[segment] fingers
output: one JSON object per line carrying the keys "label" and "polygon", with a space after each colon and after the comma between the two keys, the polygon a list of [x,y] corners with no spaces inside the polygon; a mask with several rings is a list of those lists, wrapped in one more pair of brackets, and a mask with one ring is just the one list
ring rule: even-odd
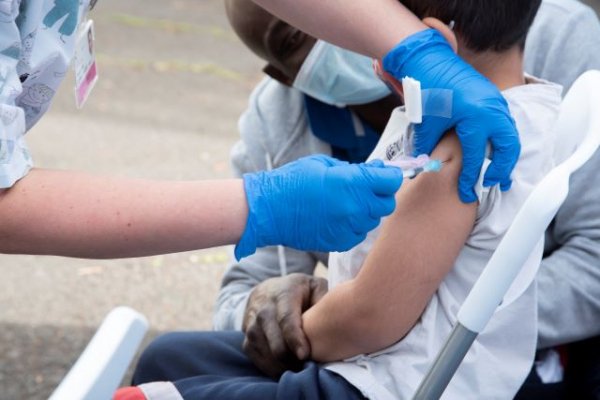
{"label": "fingers", "polygon": [[299,161],[304,160],[312,160],[317,161],[323,164],[328,167],[331,167],[343,165],[347,165],[349,163],[347,162],[338,160],[338,159],[328,156],[321,154],[315,154],[317,155],[312,155],[301,158]]}
{"label": "fingers", "polygon": [[[289,297],[281,299],[277,306],[277,321],[281,331],[283,339],[286,345],[293,353],[298,360],[305,360],[310,354],[310,345],[302,328],[302,320],[303,304]],[[308,302],[310,294],[307,290],[304,296]]]}
{"label": "fingers", "polygon": [[251,296],[246,310],[250,309],[255,316],[249,323],[246,330],[245,348],[253,361],[262,371],[272,376],[278,374],[287,369],[295,369],[302,365],[301,360],[307,358],[310,354],[310,345],[302,329],[302,313],[309,303],[311,296],[311,288],[310,284],[312,277],[302,274],[292,274],[285,277],[271,279],[262,283],[254,291],[262,295]]}
{"label": "fingers", "polygon": [[485,173],[483,185],[487,187],[499,184],[502,191],[509,190],[512,182],[510,176],[515,166],[520,154],[521,148],[517,131],[515,129],[511,119],[507,118],[504,132],[499,132],[495,135],[490,137],[493,150],[492,157],[492,162]]}
{"label": "fingers", "polygon": [[379,223],[379,218],[390,215],[395,209],[396,205],[396,201],[395,196],[374,196],[369,204],[371,209],[370,216],[377,219],[376,227]]}
{"label": "fingers", "polygon": [[368,185],[374,194],[382,196],[387,196],[394,195],[399,190],[403,180],[402,170],[399,168],[391,166],[375,166],[371,164],[366,164],[362,166]]}
{"label": "fingers", "polygon": [[328,283],[327,279],[314,276],[311,279],[311,297],[309,307],[310,307],[317,303],[328,291]]}
{"label": "fingers", "polygon": [[456,129],[458,137],[461,143],[463,162],[461,171],[458,182],[458,186],[459,196],[462,202],[467,203],[471,203],[477,201],[477,197],[475,191],[475,187],[478,181],[483,163],[485,158],[486,145],[487,141],[485,135],[471,133],[468,128],[458,126]]}
{"label": "fingers", "polygon": [[364,164],[367,166],[379,168],[384,167],[385,165],[383,161],[383,160],[378,159],[374,159]]}
{"label": "fingers", "polygon": [[[350,228],[351,232],[349,231],[346,232],[342,238],[341,236],[337,242],[332,246],[333,248],[329,251],[335,251],[340,252],[347,251],[363,241],[366,238],[367,232],[365,232],[365,224],[354,224],[351,220],[350,224]],[[377,220],[373,228],[377,226],[379,220]]]}
{"label": "fingers", "polygon": [[288,348],[293,352],[297,360],[306,360],[310,355],[310,344],[302,328],[302,315],[305,310],[309,308],[312,304],[313,291],[316,286],[312,283],[316,278],[308,275],[300,274],[293,274],[289,276],[288,282],[292,285],[286,292],[286,295],[280,296],[277,306],[277,320]]}
{"label": "fingers", "polygon": [[288,368],[276,358],[272,354],[268,345],[266,345],[267,341],[266,337],[261,330],[250,330],[247,334],[243,344],[243,350],[260,371],[277,380]]}
{"label": "fingers", "polygon": [[283,333],[275,318],[274,314],[270,312],[260,312],[257,316],[257,327],[264,335],[269,352],[276,359],[283,362],[288,356],[289,351],[283,336]]}
{"label": "fingers", "polygon": [[451,126],[448,119],[430,116],[428,117],[424,117],[422,123],[414,126],[414,155],[426,154],[430,155],[433,151],[441,139],[443,135]]}

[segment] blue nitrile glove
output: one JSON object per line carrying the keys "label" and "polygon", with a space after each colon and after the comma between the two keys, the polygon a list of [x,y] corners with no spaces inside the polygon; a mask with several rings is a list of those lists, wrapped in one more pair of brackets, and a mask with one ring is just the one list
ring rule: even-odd
{"label": "blue nitrile glove", "polygon": [[449,44],[439,32],[433,29],[429,29],[414,34],[406,39],[389,52],[383,60],[384,69],[398,80],[408,76],[420,81],[423,89],[448,89],[452,91],[452,114],[450,118],[423,116],[423,123],[415,126],[415,149],[417,154],[431,153],[445,132],[454,127],[462,146],[463,160],[462,171],[459,180],[459,194],[463,202],[472,202],[476,200],[474,187],[478,179],[485,156],[486,145],[489,139],[492,147],[492,162],[485,174],[483,182],[485,186],[492,186],[499,183],[501,190],[508,190],[511,185],[510,175],[520,154],[520,143],[514,121],[510,115],[507,103],[499,91],[492,83],[454,53]]}
{"label": "blue nitrile glove", "polygon": [[256,248],[271,245],[282,245],[306,251],[345,251],[362,241],[368,232],[376,227],[382,217],[392,213],[395,208],[395,194],[402,184],[402,171],[394,167],[387,167],[379,160],[366,164],[349,164],[320,154],[303,158],[272,171],[247,174],[243,176],[249,211],[246,229],[235,249],[235,255],[238,260],[255,252]]}

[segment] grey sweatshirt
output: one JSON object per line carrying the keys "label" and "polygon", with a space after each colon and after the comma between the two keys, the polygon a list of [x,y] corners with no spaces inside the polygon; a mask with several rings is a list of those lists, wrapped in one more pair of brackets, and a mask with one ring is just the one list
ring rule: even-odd
{"label": "grey sweatshirt", "polygon": [[[600,215],[600,174],[595,172],[600,169],[600,153],[572,177],[570,195],[546,233],[545,257],[539,270],[539,348],[600,334]],[[313,153],[330,154],[330,146],[314,136],[310,130],[305,112],[302,93],[267,78],[260,83],[251,96],[249,107],[239,121],[241,139],[232,150],[232,165],[236,175],[266,169],[270,161],[274,168]],[[600,69],[600,25],[594,11],[574,0],[545,0],[528,37],[525,53],[525,70],[530,74],[559,83],[568,88],[581,73],[589,69]],[[247,301],[252,289],[262,281],[281,275],[277,247],[261,248],[253,255],[231,265],[226,272],[217,301],[214,318],[214,327],[219,330],[240,329]],[[325,264],[328,256],[322,253],[308,253],[285,248],[288,273],[298,272],[312,275],[319,260]]]}

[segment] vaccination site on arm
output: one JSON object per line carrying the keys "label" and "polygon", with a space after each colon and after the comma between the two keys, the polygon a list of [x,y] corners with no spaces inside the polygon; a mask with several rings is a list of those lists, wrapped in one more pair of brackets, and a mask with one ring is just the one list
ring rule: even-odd
{"label": "vaccination site on arm", "polygon": [[[20,257],[51,256],[97,260],[132,260],[231,245],[224,274],[200,276],[201,284],[220,289],[213,299],[198,291],[183,312],[213,305],[212,316],[194,327],[171,324],[149,343],[139,345],[151,323],[132,309],[119,309],[109,316],[67,376],[35,394],[0,378],[0,389],[17,398],[152,400],[165,399],[480,399],[595,398],[600,392],[600,273],[600,211],[596,186],[600,122],[593,111],[600,105],[600,25],[593,0],[492,0],[485,2],[434,0],[321,1],[315,0],[227,0],[202,4],[173,3],[121,5],[112,1],[47,0],[36,2],[8,0],[0,4],[0,188],[0,252],[18,261]],[[258,65],[248,88],[229,160],[233,174],[204,172],[186,176],[94,172],[66,158],[47,167],[35,159],[54,150],[26,133],[52,137],[53,97],[69,84],[74,108],[100,112],[93,95],[119,85],[117,76],[103,83],[102,65],[133,66],[102,51],[102,26],[95,17],[159,33],[160,41],[146,40],[145,49],[162,59],[161,40],[175,34],[187,54],[198,52],[184,36],[199,31],[229,40]],[[37,273],[22,278],[6,265],[6,347],[11,347],[11,321],[28,321],[10,306],[22,282],[35,289],[54,266],[35,265]],[[194,21],[192,10],[207,10],[224,21],[223,33],[148,15],[163,15],[189,10],[186,21]],[[127,83],[141,92],[149,76],[138,70]],[[156,72],[192,70],[183,64],[160,61]],[[82,153],[110,151],[110,145],[87,146],[72,140]],[[174,293],[171,301],[158,296],[153,309],[167,316]],[[61,305],[51,288],[40,296],[56,309]],[[184,86],[200,98],[215,85]],[[200,101],[196,113],[212,113],[220,105]],[[165,116],[177,114],[177,102],[159,104]],[[5,356],[5,371],[15,370],[22,360]],[[163,135],[188,121],[168,121]],[[196,152],[213,152],[210,141],[202,141]],[[134,111],[124,119],[132,122],[145,116]],[[182,86],[165,84],[164,91],[182,91]],[[108,267],[81,274],[111,274]],[[150,160],[173,160],[157,154],[146,154]],[[173,287],[168,269],[164,276],[165,288]],[[125,290],[133,295],[142,285],[132,284]],[[65,113],[65,128],[76,118]]]}

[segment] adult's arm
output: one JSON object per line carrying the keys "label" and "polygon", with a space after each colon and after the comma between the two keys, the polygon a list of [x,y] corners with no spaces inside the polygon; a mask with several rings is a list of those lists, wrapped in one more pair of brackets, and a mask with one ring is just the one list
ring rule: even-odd
{"label": "adult's arm", "polygon": [[572,176],[569,195],[546,234],[546,250],[551,253],[543,259],[538,275],[539,335],[538,347],[543,348],[576,341],[594,336],[600,335],[600,325],[598,321],[600,310],[600,207],[598,200],[600,196],[600,152],[597,152],[591,160]]}
{"label": "adult's arm", "polygon": [[[356,277],[335,287],[303,315],[303,325],[311,347],[311,358],[324,362],[344,359],[358,354],[378,351],[398,341],[412,328],[441,282],[452,266],[473,227],[477,205],[461,203],[457,194],[456,183],[461,166],[460,146],[456,136],[446,136],[434,152],[434,157],[446,161],[442,170],[435,174],[425,174],[405,184],[398,194],[396,211],[385,222],[373,247]],[[435,224],[423,223],[436,220]]]}
{"label": "adult's arm", "polygon": [[362,240],[368,231],[377,226],[381,217],[392,212],[395,205],[394,195],[403,180],[400,169],[385,167],[383,163],[350,165],[325,156],[313,156],[304,158],[272,171],[245,175],[243,180],[172,182],[97,177],[80,173],[45,170],[34,170],[14,185],[0,194],[0,252],[103,258],[131,257],[182,251],[237,242],[236,251],[238,258],[252,254],[259,247],[280,244],[305,250],[339,250],[351,247]]}
{"label": "adult's arm", "polygon": [[3,190],[0,196],[0,253],[45,254],[89,258],[112,258],[142,256],[183,251],[232,243],[236,243],[244,230],[248,211],[242,179],[217,181],[175,182],[143,180],[106,177],[74,172],[34,169],[11,188]]}
{"label": "adult's arm", "polygon": [[354,51],[380,59],[401,41],[412,34],[425,29],[424,25],[397,0],[379,0],[357,1],[335,0],[253,0],[258,4],[289,23],[316,37],[323,39]]}

